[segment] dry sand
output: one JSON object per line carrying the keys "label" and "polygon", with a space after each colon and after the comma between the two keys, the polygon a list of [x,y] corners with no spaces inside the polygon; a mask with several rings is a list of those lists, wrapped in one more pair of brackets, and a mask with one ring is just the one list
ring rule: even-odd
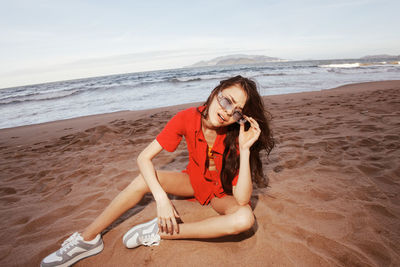
{"label": "dry sand", "polygon": [[[269,178],[269,187],[253,191],[252,203],[257,222],[253,230],[237,236],[201,241],[196,240],[162,241],[160,246],[125,249],[122,243],[122,236],[132,225],[152,219],[156,215],[155,204],[150,194],[135,208],[130,210],[108,229],[104,236],[105,250],[98,255],[81,261],[75,266],[203,266],[207,265],[226,266],[238,265],[253,266],[400,266],[400,80],[349,85],[335,89],[316,92],[265,97],[265,102],[273,117],[273,128],[277,144],[268,161],[264,159],[265,172]],[[137,175],[136,156],[153,139],[174,113],[190,105],[135,112],[122,112],[0,130],[0,259],[0,266],[38,266],[42,258],[56,249],[70,234],[87,226],[120,191]],[[181,170],[187,165],[187,153],[183,142],[174,153],[163,152],[154,161],[157,168]],[[217,214],[210,208],[184,200],[173,200],[184,222]]]}

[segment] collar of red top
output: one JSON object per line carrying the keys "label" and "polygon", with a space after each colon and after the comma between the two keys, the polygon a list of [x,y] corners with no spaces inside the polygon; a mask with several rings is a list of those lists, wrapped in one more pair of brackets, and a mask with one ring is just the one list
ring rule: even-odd
{"label": "collar of red top", "polygon": [[[196,126],[195,130],[196,142],[199,141],[207,143],[205,139],[204,134],[202,130],[202,117],[201,112],[203,112],[206,107],[205,105],[197,108],[198,112],[196,117],[194,121]],[[223,142],[226,136],[226,130],[222,130],[224,131],[219,131],[219,133],[217,133],[217,137],[213,145],[212,150],[214,152],[218,153],[222,155],[224,151],[225,147]]]}

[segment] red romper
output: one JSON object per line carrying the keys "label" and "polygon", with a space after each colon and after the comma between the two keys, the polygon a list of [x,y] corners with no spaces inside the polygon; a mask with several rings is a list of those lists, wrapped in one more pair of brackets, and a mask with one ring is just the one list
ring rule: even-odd
{"label": "red romper", "polygon": [[[156,138],[159,144],[166,150],[170,152],[175,151],[184,135],[186,142],[189,155],[189,163],[184,171],[189,175],[191,184],[194,190],[194,196],[199,203],[203,205],[207,205],[214,196],[220,198],[226,195],[222,187],[220,177],[220,172],[222,168],[223,153],[225,148],[224,141],[226,134],[218,134],[211,150],[216,168],[216,171],[211,171],[206,168],[207,155],[208,151],[208,145],[203,134],[201,126],[201,115],[199,111],[203,111],[206,106],[200,106],[198,111],[196,106],[179,112],[168,122],[164,128]],[[231,184],[235,186],[238,178],[238,170]]]}

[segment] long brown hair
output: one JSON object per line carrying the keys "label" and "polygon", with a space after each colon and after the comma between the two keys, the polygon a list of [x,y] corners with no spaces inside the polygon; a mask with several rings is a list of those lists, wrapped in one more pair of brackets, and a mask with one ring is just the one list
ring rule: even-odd
{"label": "long brown hair", "polygon": [[[258,140],[254,143],[250,149],[250,166],[253,182],[259,186],[266,186],[269,182],[264,179],[264,175],[260,155],[261,150],[265,149],[268,156],[274,146],[274,142],[271,130],[269,124],[271,116],[267,110],[265,109],[263,101],[257,89],[257,85],[254,81],[239,75],[222,81],[218,86],[214,88],[210,95],[204,104],[206,107],[201,114],[205,119],[208,114],[208,109],[215,96],[221,91],[234,85],[239,86],[246,92],[247,98],[242,113],[256,120],[260,126],[261,132]],[[234,123],[227,126],[227,130],[226,137],[224,141],[225,147],[221,172],[221,181],[224,191],[229,194],[232,194],[232,180],[238,172],[240,163],[240,157],[238,151],[238,139],[240,127],[239,123]],[[249,123],[246,123],[245,130],[249,129]]]}

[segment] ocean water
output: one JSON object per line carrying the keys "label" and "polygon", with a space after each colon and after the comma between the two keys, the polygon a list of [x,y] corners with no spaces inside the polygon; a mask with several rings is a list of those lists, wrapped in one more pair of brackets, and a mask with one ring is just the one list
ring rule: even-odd
{"label": "ocean water", "polygon": [[237,75],[245,76],[256,80],[259,85],[259,90],[262,95],[272,95],[328,89],[351,83],[400,79],[400,67],[398,59],[385,59],[368,60],[354,59],[275,62],[253,65],[242,65],[176,69],[114,75],[9,88],[0,89],[0,128],[6,128],[52,121],[88,115],[106,113],[124,110],[139,110],[194,102],[205,101],[212,89],[217,86],[220,80]]}

